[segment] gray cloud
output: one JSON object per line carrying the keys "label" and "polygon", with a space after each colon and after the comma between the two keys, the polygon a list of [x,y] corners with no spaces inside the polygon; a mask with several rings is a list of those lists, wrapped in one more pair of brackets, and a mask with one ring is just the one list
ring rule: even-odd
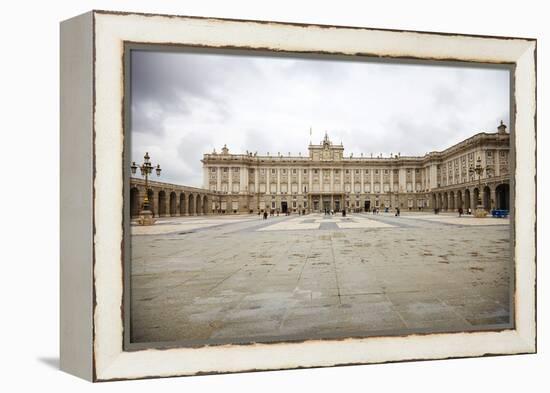
{"label": "gray cloud", "polygon": [[[443,149],[481,131],[493,132],[501,119],[509,123],[509,73],[503,70],[460,67],[373,63],[362,61],[316,60],[285,57],[241,56],[216,54],[137,51],[132,57],[132,158],[138,162],[147,150],[162,164],[164,180],[201,187],[202,180],[201,159],[203,154],[222,147],[226,142],[231,152],[242,152],[306,154],[309,141],[317,144],[327,130],[334,143],[343,142],[347,155],[400,153],[404,155],[421,155],[430,151]],[[308,135],[313,126],[313,136]]]}

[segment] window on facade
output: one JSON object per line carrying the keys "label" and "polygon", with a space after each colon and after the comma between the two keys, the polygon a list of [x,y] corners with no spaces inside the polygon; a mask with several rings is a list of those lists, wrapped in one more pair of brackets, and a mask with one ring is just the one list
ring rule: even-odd
{"label": "window on facade", "polygon": [[336,173],[334,174],[338,174],[339,172],[339,171],[337,168],[334,172]]}
{"label": "window on facade", "polygon": [[225,166],[223,169],[223,173],[224,171],[226,173],[228,170],[227,166],[226,168]]}
{"label": "window on facade", "polygon": [[293,169],[293,174],[296,174],[297,172],[297,170],[295,169]]}
{"label": "window on facade", "polygon": [[283,169],[282,172],[284,174],[286,174],[286,169]]}
{"label": "window on facade", "polygon": [[386,170],[388,169],[384,170],[384,174],[388,174],[388,170]]}
{"label": "window on facade", "polygon": [[211,168],[211,172],[215,173],[216,172],[216,168]]}
{"label": "window on facade", "polygon": [[367,170],[366,168],[365,173],[368,174],[369,172],[368,168]]}
{"label": "window on facade", "polygon": [[415,169],[415,173],[419,173],[419,169]]}
{"label": "window on facade", "polygon": [[492,157],[492,152],[490,151],[488,151],[487,154],[488,157]]}
{"label": "window on facade", "polygon": [[410,174],[411,173],[410,169],[407,169],[407,174]]}
{"label": "window on facade", "polygon": [[237,173],[239,172],[239,168],[233,168],[233,171]]}
{"label": "window on facade", "polygon": [[276,170],[275,169],[271,169],[271,174],[275,174],[276,172]]}
{"label": "window on facade", "polygon": [[314,174],[318,174],[318,170],[316,169],[314,169]]}
{"label": "window on facade", "polygon": [[378,174],[380,172],[377,170],[375,170],[375,174]]}
{"label": "window on facade", "polygon": [[500,157],[505,157],[505,151],[500,151]]}
{"label": "window on facade", "polygon": [[307,174],[307,169],[304,169],[303,172],[305,174]]}
{"label": "window on facade", "polygon": [[355,174],[359,174],[359,170],[357,168],[355,171]]}
{"label": "window on facade", "polygon": [[263,169],[260,169],[260,172],[263,176],[265,173],[265,169],[261,168]]}

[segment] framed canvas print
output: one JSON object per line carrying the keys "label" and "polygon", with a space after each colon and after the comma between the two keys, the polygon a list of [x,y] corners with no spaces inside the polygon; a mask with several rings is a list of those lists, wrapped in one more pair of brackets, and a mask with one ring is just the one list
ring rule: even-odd
{"label": "framed canvas print", "polygon": [[529,39],[160,15],[93,11],[61,23],[61,369],[95,381],[497,355],[534,353],[536,349],[536,163],[536,40]]}

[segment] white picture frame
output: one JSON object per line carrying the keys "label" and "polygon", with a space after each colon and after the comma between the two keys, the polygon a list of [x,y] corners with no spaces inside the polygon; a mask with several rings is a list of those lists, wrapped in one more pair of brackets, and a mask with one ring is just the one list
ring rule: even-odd
{"label": "white picture frame", "polygon": [[[91,381],[98,381],[281,369],[528,353],[536,352],[536,91],[536,39],[493,37],[333,26],[307,25],[178,16],[93,11],[61,23],[61,231],[61,369]],[[124,343],[124,221],[123,217],[124,145],[124,43],[138,43],[194,47],[231,48],[351,56],[371,56],[380,58],[508,64],[514,66],[513,95],[515,103],[513,148],[515,153],[513,232],[515,240],[513,256],[515,263],[514,328],[504,330],[331,340],[312,340],[299,343],[206,346],[197,348],[183,348],[125,350]]]}

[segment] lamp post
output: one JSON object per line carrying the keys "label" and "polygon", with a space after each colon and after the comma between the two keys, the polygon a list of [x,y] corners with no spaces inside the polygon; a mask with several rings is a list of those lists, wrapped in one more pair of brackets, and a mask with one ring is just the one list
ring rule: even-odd
{"label": "lamp post", "polygon": [[132,162],[131,169],[132,174],[136,174],[138,167],[140,170],[141,174],[145,179],[145,193],[143,201],[142,209],[138,221],[140,225],[150,225],[154,224],[154,220],[152,211],[150,209],[150,203],[148,195],[148,178],[152,173],[154,168],[157,176],[160,176],[161,171],[160,164],[155,167],[151,164],[150,159],[148,152],[147,151],[144,157],[144,162],[139,166],[134,162]]}
{"label": "lamp post", "polygon": [[492,169],[488,166],[483,167],[481,163],[481,158],[482,157],[478,156],[475,167],[470,166],[469,171],[470,175],[476,174],[478,177],[478,189],[477,204],[475,212],[475,217],[481,218],[487,216],[487,211],[484,209],[481,196],[482,191],[481,186],[481,177],[484,172],[488,173]]}

